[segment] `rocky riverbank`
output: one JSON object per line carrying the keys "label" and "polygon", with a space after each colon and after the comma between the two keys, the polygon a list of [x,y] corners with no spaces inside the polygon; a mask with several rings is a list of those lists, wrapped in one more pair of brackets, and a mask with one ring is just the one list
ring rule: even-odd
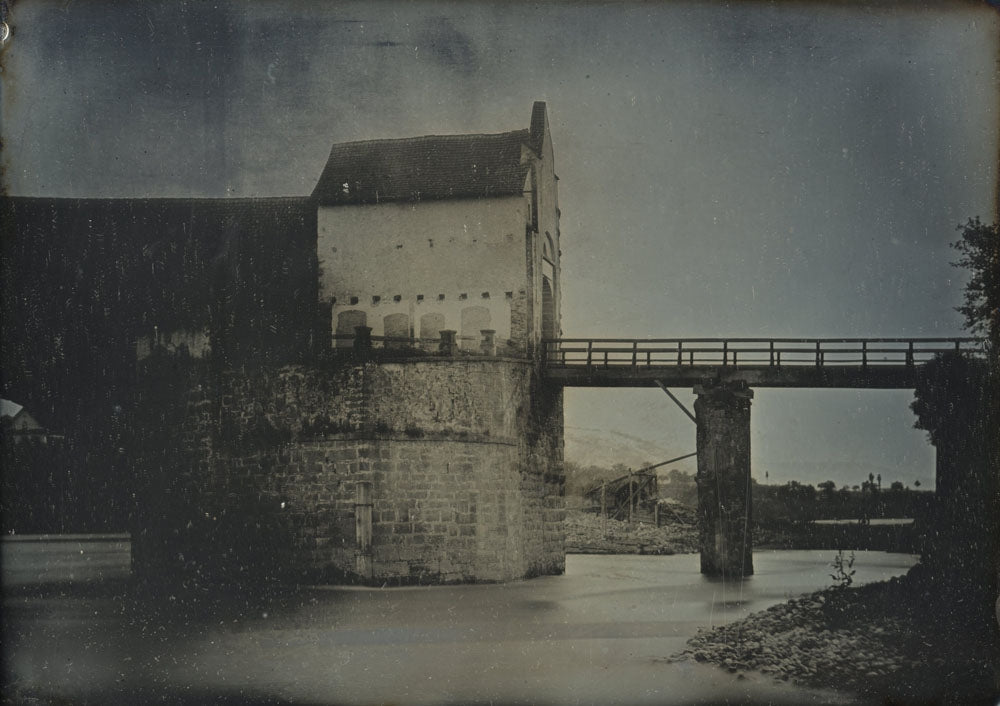
{"label": "rocky riverbank", "polygon": [[857,588],[828,589],[790,601],[713,630],[701,632],[689,641],[686,649],[671,660],[692,659],[716,664],[734,673],[755,672],[804,685],[848,690],[900,704],[996,703],[997,656],[995,635],[968,627],[962,628],[948,618],[947,600],[933,600],[921,590],[920,580],[911,576]]}
{"label": "rocky riverbank", "polygon": [[661,527],[648,523],[636,522],[631,524],[613,519],[603,519],[594,514],[576,510],[567,511],[564,527],[566,535],[566,552],[581,554],[649,554],[664,555],[698,552],[698,533],[693,509],[678,506],[661,519]]}

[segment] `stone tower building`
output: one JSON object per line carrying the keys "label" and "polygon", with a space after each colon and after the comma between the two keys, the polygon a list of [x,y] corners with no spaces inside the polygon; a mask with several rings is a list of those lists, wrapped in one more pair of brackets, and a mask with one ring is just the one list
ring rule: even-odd
{"label": "stone tower building", "polygon": [[417,340],[421,346],[436,348],[441,330],[457,330],[458,346],[465,351],[481,351],[483,331],[492,331],[499,355],[530,357],[543,337],[558,337],[559,305],[559,217],[556,176],[544,102],[534,104],[529,128],[500,134],[435,136],[336,144],[312,195],[317,207],[317,251],[320,269],[319,292],[321,303],[330,306],[334,346],[349,346],[356,326],[369,326],[375,336]]}
{"label": "stone tower building", "polygon": [[253,355],[236,363],[217,354],[228,347],[219,331],[232,332],[232,316],[214,314],[212,326],[199,346],[165,346],[169,331],[141,337],[136,456],[140,481],[132,557],[139,576],[194,580],[276,578],[386,582],[500,581],[563,571],[562,392],[540,378],[541,340],[559,335],[559,215],[552,146],[544,103],[535,103],[528,128],[494,135],[433,136],[335,145],[310,199],[288,205],[298,223],[314,229],[315,252],[291,260],[314,263],[318,304],[311,349],[291,364],[253,364]]}

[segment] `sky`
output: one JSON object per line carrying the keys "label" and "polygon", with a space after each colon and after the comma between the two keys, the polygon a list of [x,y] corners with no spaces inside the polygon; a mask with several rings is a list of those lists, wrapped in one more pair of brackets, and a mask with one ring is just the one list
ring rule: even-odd
{"label": "sky", "polygon": [[[798,3],[479,3],[133,2],[20,0],[11,10],[12,36],[4,50],[0,112],[4,185],[9,194],[88,197],[308,195],[334,142],[419,135],[504,131],[527,127],[533,100],[547,101],[560,191],[564,335],[572,337],[824,337],[959,336],[962,272],[949,266],[956,226],[972,216],[996,219],[1000,20],[986,4]],[[759,480],[856,483],[873,471],[890,480],[933,485],[933,450],[913,424],[909,391],[758,390],[752,405],[752,465]],[[680,455],[694,450],[694,425],[658,390],[566,390],[566,425],[636,434]],[[676,465],[693,472],[694,460]]]}

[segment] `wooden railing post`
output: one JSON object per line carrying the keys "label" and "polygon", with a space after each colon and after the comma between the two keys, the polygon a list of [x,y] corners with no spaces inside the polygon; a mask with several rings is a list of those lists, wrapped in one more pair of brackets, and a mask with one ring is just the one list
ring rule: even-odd
{"label": "wooden railing post", "polygon": [[592,353],[593,341],[589,340],[587,343],[587,356],[586,365],[589,371],[592,367]]}
{"label": "wooden railing post", "polygon": [[361,357],[366,357],[371,353],[373,345],[371,334],[372,328],[365,326],[355,326],[355,337],[353,343],[354,352]]}
{"label": "wooden railing post", "polygon": [[862,341],[862,368],[867,367],[868,362],[867,359],[867,341]]}
{"label": "wooden railing post", "polygon": [[911,368],[914,364],[914,341],[909,341],[908,348],[906,356],[906,365]]}
{"label": "wooden railing post", "polygon": [[439,345],[439,350],[443,355],[448,356],[454,355],[457,349],[456,337],[457,331],[443,329],[439,331],[440,340]]}
{"label": "wooden railing post", "polygon": [[629,495],[628,496],[629,500],[628,513],[628,523],[631,525],[633,521],[633,473],[631,469],[629,469],[628,478]]}
{"label": "wooden railing post", "polygon": [[775,365],[774,344],[773,340],[769,342],[769,365],[773,367]]}
{"label": "wooden railing post", "polygon": [[728,341],[723,341],[723,366],[726,366],[728,361]]}
{"label": "wooden railing post", "polygon": [[680,366],[683,364],[682,353],[683,355],[682,346],[682,342],[678,340],[677,345],[677,365]]}
{"label": "wooden railing post", "polygon": [[819,340],[816,341],[816,346],[815,363],[816,367],[821,367],[822,363],[821,356],[821,344]]}
{"label": "wooden railing post", "polygon": [[359,481],[356,485],[356,495],[355,510],[357,547],[356,552],[356,570],[359,576],[365,579],[371,579],[373,574],[372,547],[372,483],[367,481]]}
{"label": "wooden railing post", "polygon": [[[496,331],[492,329],[482,329],[481,332],[482,339],[480,345],[482,354],[491,357],[496,355],[496,348],[495,337]],[[549,361],[552,356],[552,341],[546,341],[544,344],[545,348],[544,353],[544,360]]]}
{"label": "wooden railing post", "polygon": [[637,359],[638,341],[633,341],[632,362],[632,366],[634,369],[637,365]]}

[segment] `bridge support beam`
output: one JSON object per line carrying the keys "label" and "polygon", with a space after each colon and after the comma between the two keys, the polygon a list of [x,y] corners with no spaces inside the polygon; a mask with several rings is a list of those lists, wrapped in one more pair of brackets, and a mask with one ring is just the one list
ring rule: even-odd
{"label": "bridge support beam", "polygon": [[698,510],[702,574],[736,578],[753,574],[751,528],[750,439],[750,409],[753,393],[744,382],[696,386],[693,391],[698,395],[695,405],[697,424],[697,464]]}

